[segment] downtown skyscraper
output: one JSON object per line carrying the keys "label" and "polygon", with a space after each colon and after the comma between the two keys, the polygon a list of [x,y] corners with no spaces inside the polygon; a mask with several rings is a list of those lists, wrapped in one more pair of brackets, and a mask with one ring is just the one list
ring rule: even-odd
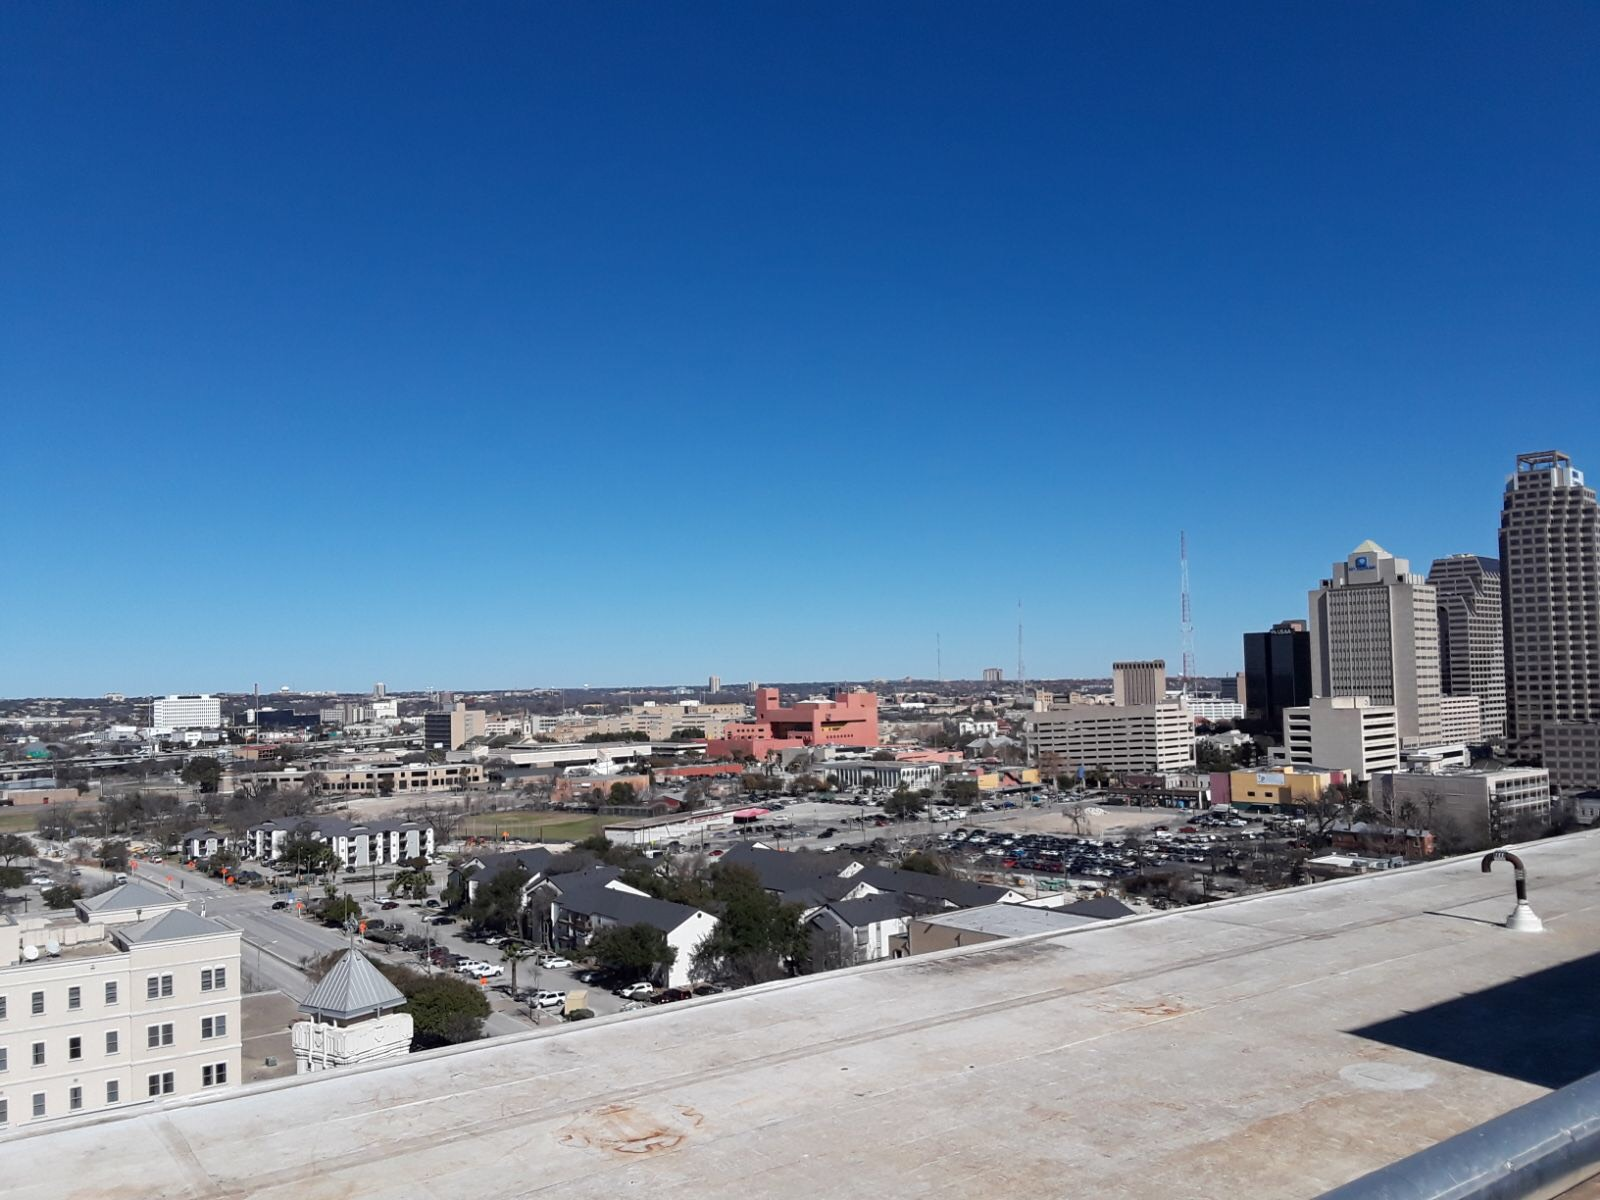
{"label": "downtown skyscraper", "polygon": [[1433,561],[1427,579],[1437,594],[1442,686],[1445,696],[1477,697],[1481,708],[1481,738],[1487,742],[1504,737],[1506,730],[1506,686],[1501,563],[1496,559],[1470,554],[1458,554]]}
{"label": "downtown skyscraper", "polygon": [[1541,762],[1550,771],[1552,788],[1563,795],[1600,786],[1600,503],[1566,454],[1550,451],[1519,455],[1503,494],[1500,540],[1510,732],[1517,754]]}

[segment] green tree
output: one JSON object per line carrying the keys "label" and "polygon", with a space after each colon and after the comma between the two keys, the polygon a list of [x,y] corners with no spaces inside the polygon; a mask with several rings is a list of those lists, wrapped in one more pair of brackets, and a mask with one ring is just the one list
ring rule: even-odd
{"label": "green tree", "polygon": [[701,740],[705,739],[706,734],[703,728],[693,726],[673,730],[668,741],[680,741]]}
{"label": "green tree", "polygon": [[400,895],[413,899],[425,899],[432,883],[432,878],[430,872],[410,869],[399,872],[388,885],[388,891],[391,896]]}
{"label": "green tree", "polygon": [[882,807],[886,815],[897,818],[907,818],[915,816],[926,808],[926,801],[920,796],[902,785],[883,802]]}
{"label": "green tree", "polygon": [[694,975],[743,985],[770,980],[790,972],[795,961],[805,954],[808,940],[801,923],[802,905],[783,903],[763,889],[757,876],[745,867],[720,866],[713,871],[712,887],[719,924],[695,952]]}
{"label": "green tree", "polygon": [[524,895],[523,890],[530,877],[528,870],[518,862],[497,872],[492,876],[478,883],[475,897],[467,910],[471,922],[480,929],[505,934],[519,932],[522,914]]}
{"label": "green tree", "polygon": [[[483,1036],[482,1024],[491,1009],[480,987],[449,976],[431,976],[401,965],[368,957],[367,961],[379,970],[407,999],[398,1011],[412,1015],[414,1029],[411,1050],[417,1051],[476,1040]],[[313,973],[319,980],[347,952],[333,951],[323,957]]]}
{"label": "green tree", "polygon": [[945,780],[942,785],[943,794],[949,799],[967,803],[975,802],[979,796],[979,787],[976,779],[968,778],[951,778]]}
{"label": "green tree", "polygon": [[652,925],[638,924],[606,928],[594,933],[585,949],[603,967],[633,972],[642,976],[655,976],[658,968],[669,968],[676,959],[676,949],[668,945],[665,933]]}
{"label": "green tree", "polygon": [[346,921],[353,918],[359,920],[362,914],[361,905],[347,894],[343,896],[325,899],[319,907],[318,917],[330,926],[343,927]]}
{"label": "green tree", "polygon": [[19,858],[32,858],[35,849],[31,840],[22,835],[14,833],[0,834],[0,862],[9,867]]}
{"label": "green tree", "polygon": [[181,780],[189,785],[197,787],[202,794],[216,794],[223,774],[222,764],[215,758],[208,756],[195,756],[187,762],[180,773]]}
{"label": "green tree", "polygon": [[129,867],[129,852],[127,842],[106,840],[101,843],[95,855],[104,869],[125,872]]}
{"label": "green tree", "polygon": [[25,884],[26,874],[22,868],[6,866],[0,868],[0,889],[5,889],[21,887]]}
{"label": "green tree", "polygon": [[64,909],[70,907],[75,901],[83,897],[83,889],[77,885],[53,886],[45,889],[42,894],[43,903],[47,909]]}
{"label": "green tree", "polygon": [[206,869],[211,875],[219,877],[225,873],[233,871],[239,866],[240,858],[235,852],[224,848],[219,850],[206,861]]}
{"label": "green tree", "polygon": [[611,784],[608,794],[608,803],[613,806],[626,807],[633,807],[637,802],[637,794],[634,786],[630,783],[619,781]]}
{"label": "green tree", "polygon": [[525,943],[509,940],[502,943],[500,948],[502,961],[509,967],[511,988],[514,995],[518,989],[518,964],[532,952]]}
{"label": "green tree", "polygon": [[277,859],[279,864],[291,866],[304,873],[321,873],[333,870],[338,864],[337,856],[330,845],[313,837],[297,834],[287,840]]}

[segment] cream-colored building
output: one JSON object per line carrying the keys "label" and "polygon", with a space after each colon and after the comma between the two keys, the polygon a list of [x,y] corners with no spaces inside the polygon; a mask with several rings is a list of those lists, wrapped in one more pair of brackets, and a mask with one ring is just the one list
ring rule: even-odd
{"label": "cream-colored building", "polygon": [[1067,770],[1098,767],[1111,772],[1177,770],[1195,765],[1193,718],[1180,704],[1072,705],[1025,715],[1024,727],[1032,761],[1038,762],[1043,755],[1053,754]]}
{"label": "cream-colored building", "polygon": [[1289,764],[1304,772],[1315,768],[1344,770],[1357,780],[1365,780],[1375,771],[1396,769],[1401,761],[1397,711],[1393,705],[1380,705],[1363,696],[1313,697],[1308,705],[1284,708],[1284,750]]}
{"label": "cream-colored building", "polygon": [[0,917],[0,1129],[233,1086],[241,1081],[240,933],[188,910],[181,899],[136,880],[77,903],[76,911]]}
{"label": "cream-colored building", "polygon": [[1411,572],[1409,561],[1393,556],[1372,541],[1365,541],[1333,568],[1331,577],[1309,594],[1313,697],[1366,697],[1377,704],[1394,706],[1400,734],[1404,744],[1431,745],[1440,742],[1439,703],[1442,692],[1437,595],[1421,576]]}
{"label": "cream-colored building", "polygon": [[1482,702],[1478,696],[1462,694],[1447,694],[1440,697],[1440,741],[1444,744],[1462,743],[1469,744],[1478,744],[1482,741],[1485,725]]}
{"label": "cream-colored building", "polygon": [[1114,703],[1118,706],[1152,705],[1164,702],[1166,690],[1166,673],[1164,660],[1116,662],[1112,664]]}
{"label": "cream-colored building", "polygon": [[747,719],[748,707],[740,704],[701,704],[689,702],[675,704],[643,704],[631,706],[625,714],[601,717],[593,722],[592,732],[607,734],[642,733],[654,741],[667,741],[676,731],[693,728],[702,730],[708,739],[722,736],[727,722]]}
{"label": "cream-colored building", "polygon": [[456,789],[484,782],[485,770],[481,763],[467,762],[394,764],[372,763],[344,767],[314,766],[307,769],[290,768],[241,774],[234,780],[234,791],[249,786],[259,791],[307,786],[309,781],[322,793],[371,795]]}
{"label": "cream-colored building", "polygon": [[488,715],[485,711],[468,709],[464,702],[459,702],[448,710],[424,713],[424,745],[430,749],[457,750],[474,738],[487,736]]}

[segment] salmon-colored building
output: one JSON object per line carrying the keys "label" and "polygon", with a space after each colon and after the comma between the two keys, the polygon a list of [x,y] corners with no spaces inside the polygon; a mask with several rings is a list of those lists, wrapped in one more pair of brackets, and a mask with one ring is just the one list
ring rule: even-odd
{"label": "salmon-colored building", "polygon": [[727,722],[722,737],[708,741],[707,752],[710,757],[749,757],[763,760],[769,752],[823,745],[878,746],[878,695],[871,692],[837,691],[832,700],[804,700],[786,708],[782,707],[778,688],[761,688],[756,692],[754,720]]}

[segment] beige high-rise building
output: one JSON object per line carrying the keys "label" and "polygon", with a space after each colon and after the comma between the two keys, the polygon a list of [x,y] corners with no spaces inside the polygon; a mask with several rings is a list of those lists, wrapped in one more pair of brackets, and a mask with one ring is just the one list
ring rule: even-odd
{"label": "beige high-rise building", "polygon": [[1442,690],[1446,697],[1477,697],[1481,710],[1481,732],[1473,737],[1491,740],[1505,736],[1506,714],[1506,685],[1500,561],[1472,554],[1459,554],[1434,560],[1427,579],[1437,592]]}
{"label": "beige high-rise building", "polygon": [[1396,708],[1391,705],[1379,705],[1364,697],[1313,697],[1308,705],[1283,709],[1285,748],[1288,760],[1298,770],[1345,770],[1356,780],[1368,779],[1374,772],[1395,769],[1400,765],[1400,738]]}
{"label": "beige high-rise building", "polygon": [[1394,706],[1402,744],[1433,745],[1441,738],[1439,706],[1441,690],[1437,597],[1434,589],[1410,570],[1409,561],[1392,555],[1372,541],[1364,541],[1343,562],[1334,564],[1332,576],[1309,594],[1313,695],[1319,697],[1368,697],[1374,704]]}
{"label": "beige high-rise building", "polygon": [[1500,537],[1510,735],[1518,754],[1539,759],[1549,771],[1553,789],[1563,796],[1600,785],[1600,504],[1567,455],[1554,451],[1520,455],[1504,491]]}
{"label": "beige high-rise building", "polygon": [[1166,690],[1165,660],[1118,661],[1112,664],[1114,704],[1118,706],[1151,705],[1164,702]]}

